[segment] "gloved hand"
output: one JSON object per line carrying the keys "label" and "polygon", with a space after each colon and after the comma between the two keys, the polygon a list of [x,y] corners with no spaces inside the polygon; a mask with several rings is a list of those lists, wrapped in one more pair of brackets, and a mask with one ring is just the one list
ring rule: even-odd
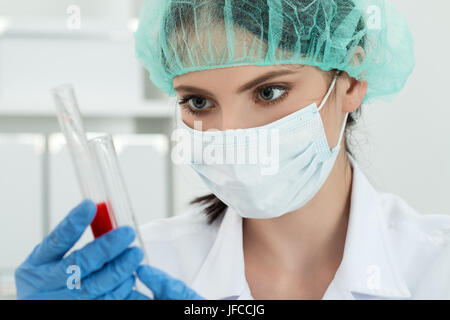
{"label": "gloved hand", "polygon": [[[125,299],[132,293],[135,280],[133,274],[143,258],[142,249],[135,247],[128,248],[135,238],[135,231],[130,227],[121,227],[109,232],[89,243],[81,249],[74,251],[66,257],[63,257],[82,235],[84,231],[90,224],[96,214],[96,204],[87,198],[73,209],[55,229],[38,244],[27,258],[15,271],[15,277],[18,299]],[[80,282],[78,288],[71,283],[69,277],[76,276],[73,270],[79,270]]]}
{"label": "gloved hand", "polygon": [[[136,272],[141,282],[147,286],[152,292],[154,296],[153,299],[160,300],[204,300],[205,298],[201,296],[180,280],[172,277],[163,271],[155,267],[147,265],[140,265]],[[133,291],[127,299],[138,300],[150,300],[151,298],[136,291]]]}

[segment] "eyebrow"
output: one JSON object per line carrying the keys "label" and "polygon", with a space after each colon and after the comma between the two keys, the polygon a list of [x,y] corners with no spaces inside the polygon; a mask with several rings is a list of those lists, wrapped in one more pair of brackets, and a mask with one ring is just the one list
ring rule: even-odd
{"label": "eyebrow", "polygon": [[[239,89],[235,92],[238,94],[248,90],[254,87],[263,82],[278,76],[295,73],[298,71],[286,70],[282,70],[280,71],[274,71],[266,73],[247,83],[238,88]],[[198,88],[191,86],[182,85],[175,88],[175,90],[193,91],[198,93],[207,95],[214,96],[213,94],[208,91],[204,89]]]}

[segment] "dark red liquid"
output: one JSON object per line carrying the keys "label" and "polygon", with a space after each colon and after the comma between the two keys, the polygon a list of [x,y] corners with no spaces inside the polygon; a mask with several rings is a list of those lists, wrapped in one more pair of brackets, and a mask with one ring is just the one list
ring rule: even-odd
{"label": "dark red liquid", "polygon": [[97,204],[97,211],[93,221],[91,223],[91,228],[95,239],[106,233],[114,229],[114,222],[111,218],[107,208],[106,202],[102,202]]}

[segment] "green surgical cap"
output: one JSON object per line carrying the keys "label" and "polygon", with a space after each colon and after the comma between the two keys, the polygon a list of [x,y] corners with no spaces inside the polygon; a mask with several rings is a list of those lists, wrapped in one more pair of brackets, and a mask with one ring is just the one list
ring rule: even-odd
{"label": "green surgical cap", "polygon": [[351,77],[368,82],[368,90],[363,102],[378,98],[388,100],[402,89],[414,66],[413,40],[405,19],[388,1],[380,0],[145,0],[141,12],[138,29],[135,34],[136,56],[149,72],[151,81],[159,88],[170,96],[176,96],[173,85],[173,77],[196,71],[242,65],[257,65],[261,66],[285,64],[311,65],[326,71],[337,69],[347,72]]}

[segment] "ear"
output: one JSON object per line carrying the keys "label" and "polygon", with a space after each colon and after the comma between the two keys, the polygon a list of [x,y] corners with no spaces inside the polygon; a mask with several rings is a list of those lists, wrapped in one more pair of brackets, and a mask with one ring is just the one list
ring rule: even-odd
{"label": "ear", "polygon": [[[349,76],[348,73],[344,72],[346,86],[344,86],[345,90],[343,96],[343,100],[342,111],[351,113],[355,111],[361,104],[366,94],[368,87],[367,81],[361,81],[356,79]],[[356,66],[360,64],[365,58],[365,52],[363,48],[359,46],[357,46],[354,51],[354,55],[350,63]]]}
{"label": "ear", "polygon": [[342,111],[350,113],[355,111],[361,104],[366,94],[368,87],[367,81],[362,81],[351,77],[345,72],[343,76],[345,79],[345,84],[343,87],[345,91],[342,96]]}

